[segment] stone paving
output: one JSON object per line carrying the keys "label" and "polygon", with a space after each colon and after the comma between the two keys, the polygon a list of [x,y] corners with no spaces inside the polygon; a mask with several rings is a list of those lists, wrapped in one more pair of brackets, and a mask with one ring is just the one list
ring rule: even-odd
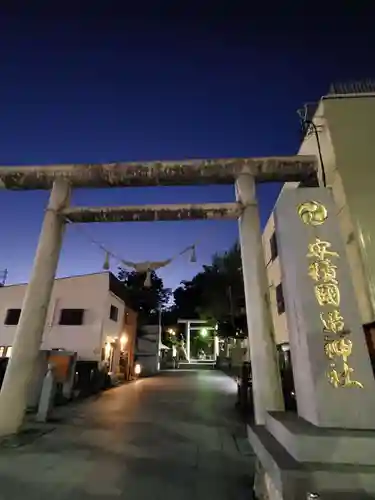
{"label": "stone paving", "polygon": [[238,419],[234,408],[236,387],[229,377],[217,371],[178,371],[163,372],[160,376],[140,380],[106,392],[97,399],[66,407],[60,411],[60,418],[51,431],[30,444],[14,449],[0,448],[0,500],[80,499],[177,500],[227,500],[250,500],[252,496],[252,479],[254,458],[246,438],[245,426]]}

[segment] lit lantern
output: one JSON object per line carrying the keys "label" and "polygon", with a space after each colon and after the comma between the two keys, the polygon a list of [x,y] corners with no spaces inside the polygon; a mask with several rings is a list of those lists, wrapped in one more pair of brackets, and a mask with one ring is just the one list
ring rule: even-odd
{"label": "lit lantern", "polygon": [[134,371],[135,375],[139,376],[141,372],[141,366],[138,362],[136,365],[135,363]]}
{"label": "lit lantern", "polygon": [[124,350],[127,343],[128,342],[128,338],[126,334],[123,334],[120,340],[121,349],[122,351]]}
{"label": "lit lantern", "polygon": [[107,361],[110,357],[111,351],[111,345],[108,341],[105,345],[105,359],[107,359]]}

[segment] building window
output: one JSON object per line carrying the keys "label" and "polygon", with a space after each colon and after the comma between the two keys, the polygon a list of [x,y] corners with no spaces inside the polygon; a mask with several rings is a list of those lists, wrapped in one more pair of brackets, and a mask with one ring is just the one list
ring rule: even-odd
{"label": "building window", "polygon": [[276,294],[277,310],[279,315],[283,314],[285,311],[285,305],[283,291],[282,284],[280,283],[276,288]]}
{"label": "building window", "polygon": [[21,309],[8,309],[6,315],[4,323],[6,325],[12,326],[18,324],[21,312]]}
{"label": "building window", "polygon": [[84,309],[62,309],[60,315],[59,325],[67,325],[71,326],[82,325],[83,323],[84,313]]}
{"label": "building window", "polygon": [[277,258],[278,254],[278,250],[276,236],[275,232],[274,231],[270,239],[270,240],[271,260],[273,261]]}
{"label": "building window", "polygon": [[110,307],[110,313],[109,315],[110,319],[116,322],[118,321],[118,308],[116,306],[112,305]]}

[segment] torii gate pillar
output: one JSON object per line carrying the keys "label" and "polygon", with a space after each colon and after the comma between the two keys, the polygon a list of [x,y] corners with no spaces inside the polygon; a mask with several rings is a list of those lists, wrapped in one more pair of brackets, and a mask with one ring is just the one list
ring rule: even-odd
{"label": "torii gate pillar", "polygon": [[273,331],[273,324],[269,306],[268,285],[265,265],[259,216],[255,190],[255,181],[253,176],[249,174],[241,174],[236,181],[236,191],[237,199],[244,205],[244,210],[239,219],[239,230],[245,295],[250,354],[252,370],[252,380],[255,420],[257,424],[264,425],[266,413],[270,411],[283,410],[284,406],[279,372],[277,362]]}
{"label": "torii gate pillar", "polygon": [[58,178],[53,184],[41,231],[30,281],[23,300],[21,314],[14,341],[11,354],[0,393],[0,436],[6,436],[17,432],[22,425],[27,403],[28,387],[34,371],[42,340],[52,290],[64,233],[65,219],[59,212],[68,206],[70,194],[70,187],[67,181]]}
{"label": "torii gate pillar", "polygon": [[190,321],[187,321],[185,325],[186,341],[186,348],[187,360],[190,364],[191,360],[191,348],[190,344],[191,338]]}

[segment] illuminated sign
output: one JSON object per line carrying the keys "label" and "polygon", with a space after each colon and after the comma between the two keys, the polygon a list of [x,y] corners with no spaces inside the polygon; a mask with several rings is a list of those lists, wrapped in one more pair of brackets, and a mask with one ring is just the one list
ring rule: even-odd
{"label": "illuminated sign", "polygon": [[314,201],[306,201],[308,202],[301,203],[298,207],[298,214],[304,224],[308,225],[317,226],[323,224],[326,220],[328,216],[328,212],[325,206],[318,202]]}
{"label": "illuminated sign", "polygon": [[[350,338],[351,332],[345,328],[345,320],[340,311],[340,303],[341,299],[340,286],[337,274],[340,258],[339,252],[333,251],[331,241],[325,241],[316,237],[308,245],[308,251],[306,256],[309,260],[308,269],[308,275],[314,283],[314,294],[320,309],[319,315],[324,335],[324,351],[329,361],[329,369],[326,374],[329,382],[334,388],[347,387],[354,387],[363,388],[363,384],[352,378],[354,370],[349,365],[349,358],[352,354],[353,344]],[[328,212],[325,206],[315,201],[307,201],[297,206],[297,212],[304,225],[316,226],[324,224],[328,216]]]}

